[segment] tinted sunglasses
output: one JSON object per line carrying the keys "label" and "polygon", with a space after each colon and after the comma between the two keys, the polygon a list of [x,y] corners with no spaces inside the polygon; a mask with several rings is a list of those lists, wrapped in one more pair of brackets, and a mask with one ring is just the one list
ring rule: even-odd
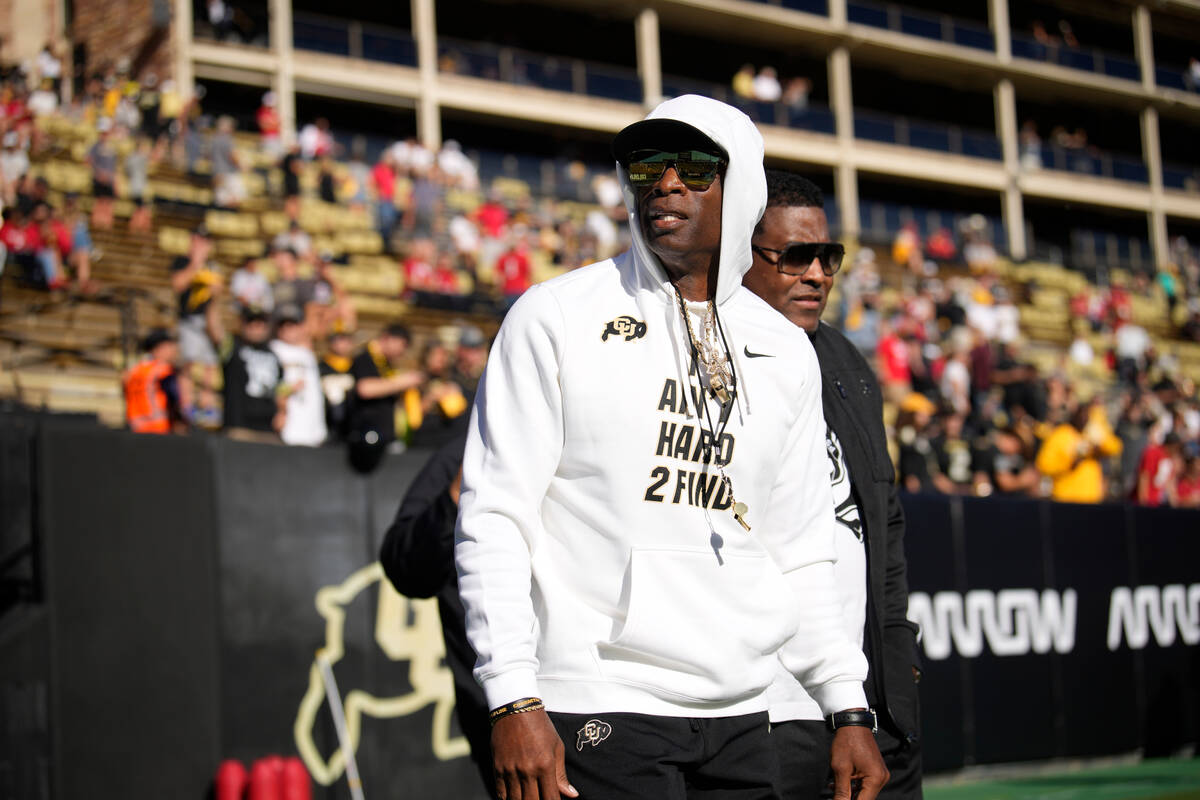
{"label": "tinted sunglasses", "polygon": [[[782,249],[765,248],[752,244],[752,249],[778,269],[781,273],[800,276],[806,273],[814,259],[819,259],[822,270],[826,276],[833,276],[841,267],[845,252],[844,244],[831,242],[790,242]],[[776,254],[773,260],[767,253]]]}
{"label": "tinted sunglasses", "polygon": [[673,167],[681,182],[690,189],[701,191],[707,190],[726,163],[722,157],[701,151],[666,152],[654,150],[639,150],[630,154],[626,169],[631,184],[636,188],[645,188],[653,185],[659,181],[669,167]]}

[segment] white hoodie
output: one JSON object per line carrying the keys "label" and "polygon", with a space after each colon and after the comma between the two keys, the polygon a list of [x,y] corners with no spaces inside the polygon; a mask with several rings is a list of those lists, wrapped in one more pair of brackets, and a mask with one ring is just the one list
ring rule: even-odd
{"label": "white hoodie", "polygon": [[[705,463],[705,435],[693,401],[688,340],[672,285],[642,238],[633,191],[619,168],[634,244],[632,251],[533,287],[513,306],[500,330],[480,385],[465,453],[456,556],[470,642],[479,654],[475,672],[493,708],[526,696],[541,697],[549,710],[567,713],[629,712],[673,716],[724,716],[764,710],[778,657],[828,712],[866,705],[861,684],[867,672],[864,656],[844,635],[833,578],[834,530],[817,360],[806,335],[740,284],[751,262],[750,238],[766,200],[762,138],[744,113],[706,97],[686,96],[663,103],[647,117],[679,119],[702,131],[731,154],[723,182],[722,240],[716,302],[736,368],[737,400],[719,445],[737,500],[748,504],[749,533],[735,521],[715,465]],[[695,330],[704,304],[691,304]]]}

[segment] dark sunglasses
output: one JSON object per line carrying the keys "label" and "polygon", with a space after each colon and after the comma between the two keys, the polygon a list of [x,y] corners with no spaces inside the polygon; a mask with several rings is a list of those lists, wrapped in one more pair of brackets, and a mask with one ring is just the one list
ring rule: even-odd
{"label": "dark sunglasses", "polygon": [[[822,270],[826,276],[833,276],[841,267],[845,252],[844,244],[832,242],[790,242],[781,249],[766,248],[752,244],[752,249],[774,266],[782,273],[799,276],[807,272],[814,259],[819,259]],[[766,253],[776,254],[774,261]]]}
{"label": "dark sunglasses", "polygon": [[673,167],[681,182],[690,189],[701,191],[707,190],[726,163],[721,157],[701,151],[666,152],[653,150],[642,150],[631,153],[626,168],[630,183],[636,188],[645,188],[653,185],[659,181],[669,167]]}

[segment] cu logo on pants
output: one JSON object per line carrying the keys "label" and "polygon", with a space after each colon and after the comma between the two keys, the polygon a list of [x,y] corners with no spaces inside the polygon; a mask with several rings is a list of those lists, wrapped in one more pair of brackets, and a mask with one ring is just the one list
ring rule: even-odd
{"label": "cu logo on pants", "polygon": [[585,743],[590,743],[593,747],[597,746],[600,742],[608,738],[612,731],[612,725],[599,720],[594,719],[589,721],[577,732],[577,751],[582,751]]}

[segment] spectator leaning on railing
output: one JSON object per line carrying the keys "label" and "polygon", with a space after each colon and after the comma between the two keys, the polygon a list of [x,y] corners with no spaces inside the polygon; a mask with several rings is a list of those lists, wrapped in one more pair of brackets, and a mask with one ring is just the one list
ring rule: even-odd
{"label": "spectator leaning on railing", "polygon": [[206,312],[208,333],[220,356],[223,367],[223,427],[226,433],[235,438],[263,441],[278,441],[277,435],[285,426],[287,414],[287,386],[283,379],[282,366],[269,344],[271,330],[269,318],[263,312],[247,311],[241,314],[241,331],[232,333],[225,330],[218,307],[213,303]]}
{"label": "spectator leaning on railing", "polygon": [[1074,408],[1068,421],[1058,425],[1043,444],[1037,456],[1037,469],[1052,481],[1050,497],[1060,502],[1097,503],[1105,499],[1105,485],[1101,459],[1119,455],[1122,447],[1120,439],[1114,435],[1101,407],[1093,402],[1081,402]]}
{"label": "spectator leaning on railing", "polygon": [[352,449],[351,456],[356,467],[368,471],[376,466],[386,450],[395,442],[408,436],[408,417],[401,401],[408,390],[421,387],[427,379],[422,372],[403,369],[412,336],[404,325],[396,323],[388,326],[354,358],[350,370],[355,380],[347,421],[347,437]]}
{"label": "spectator leaning on railing", "polygon": [[174,337],[164,329],[155,329],[148,334],[140,346],[145,357],[125,372],[123,380],[127,424],[133,433],[146,433],[163,434],[182,429],[185,424],[182,415],[181,389],[175,365],[178,349]]}
{"label": "spectator leaning on railing", "polygon": [[291,314],[280,317],[276,325],[275,336],[269,345],[279,362],[282,370],[283,395],[286,412],[279,434],[285,444],[315,447],[324,443],[327,437],[325,414],[325,403],[317,360],[312,348],[310,334],[302,315]]}
{"label": "spectator leaning on railing", "polygon": [[[178,326],[182,381],[186,388],[185,394],[195,403],[195,408],[185,408],[185,413],[196,415],[195,422],[211,426],[216,424],[217,418],[213,389],[216,385],[216,373],[219,359],[208,334],[206,318],[208,310],[222,282],[220,268],[210,257],[213,251],[213,243],[206,228],[200,226],[192,233],[187,254],[174,259],[169,266],[171,285],[178,299]],[[199,389],[192,392],[192,365],[199,367],[201,375]]]}

